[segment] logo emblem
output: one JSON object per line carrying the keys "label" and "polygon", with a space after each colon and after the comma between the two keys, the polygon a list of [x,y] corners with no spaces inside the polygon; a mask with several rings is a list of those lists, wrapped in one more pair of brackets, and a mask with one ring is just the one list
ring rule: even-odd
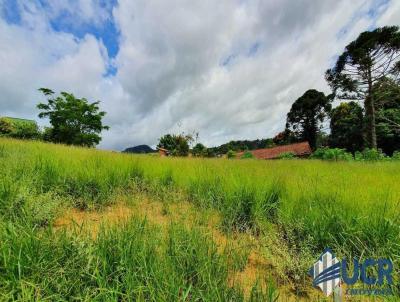
{"label": "logo emblem", "polygon": [[[350,265],[349,260],[345,258],[339,261],[328,247],[310,269],[309,273],[313,280],[313,286],[320,288],[327,297],[334,292],[340,297],[342,293],[340,286],[342,282],[347,285],[346,295],[394,295],[390,286],[393,284],[392,271],[393,273],[393,264],[391,260],[386,258],[367,258],[362,262],[356,258],[352,258],[352,265]],[[367,288],[349,288],[359,282],[370,287]],[[349,270],[352,266],[352,271]]]}
{"label": "logo emblem", "polygon": [[326,296],[330,296],[335,289],[340,283],[340,274],[341,264],[339,260],[335,257],[332,251],[328,248],[322,253],[317,262],[315,262],[313,266],[310,270],[310,274],[313,279],[313,286],[316,287],[318,286],[323,292]]}

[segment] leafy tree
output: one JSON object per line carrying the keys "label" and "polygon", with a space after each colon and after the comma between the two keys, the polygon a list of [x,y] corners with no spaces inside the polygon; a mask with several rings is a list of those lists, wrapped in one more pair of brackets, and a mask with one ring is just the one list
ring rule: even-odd
{"label": "leafy tree", "polygon": [[377,144],[385,153],[391,155],[396,150],[400,150],[400,85],[390,78],[383,78],[373,86],[373,97],[375,101],[376,121]]}
{"label": "leafy tree", "polygon": [[6,136],[11,134],[14,130],[13,124],[6,118],[0,118],[0,135],[6,135]]}
{"label": "leafy tree", "polygon": [[352,100],[364,100],[364,107],[366,118],[365,136],[367,143],[370,148],[377,148],[376,127],[375,102],[373,91],[373,86],[380,80],[386,77],[390,77],[397,78],[400,72],[400,32],[397,26],[379,28],[361,33],[358,38],[346,46],[345,50],[339,57],[334,67],[326,71],[326,79],[332,88],[334,93],[338,98]]}
{"label": "leafy tree", "polygon": [[72,93],[63,92],[58,96],[54,96],[54,92],[46,88],[39,89],[48,99],[47,104],[41,103],[37,105],[37,108],[43,111],[39,115],[40,118],[48,117],[52,126],[51,130],[47,130],[48,139],[53,142],[71,145],[76,145],[92,147],[98,144],[101,139],[100,135],[101,131],[109,129],[109,127],[102,124],[102,119],[106,113],[99,110],[99,102],[90,103],[84,98],[76,98]]}
{"label": "leafy tree", "polygon": [[171,151],[176,148],[176,141],[174,137],[170,134],[167,134],[163,136],[159,139],[159,145],[158,143],[157,147],[166,149],[170,151]]}
{"label": "leafy tree", "polygon": [[330,123],[331,133],[329,139],[329,146],[336,148],[343,148],[352,153],[362,150],[363,146],[363,137],[362,133],[363,125],[363,109],[355,102],[349,102],[347,103],[342,103],[338,106],[332,110],[331,115],[330,113],[331,119]]}
{"label": "leafy tree", "polygon": [[199,157],[204,156],[206,155],[206,151],[207,149],[203,144],[199,143],[198,143],[193,147],[192,152],[193,156],[195,156]]}
{"label": "leafy tree", "polygon": [[167,134],[165,135],[159,139],[159,143],[157,147],[167,149],[170,153],[171,155],[176,156],[187,156],[189,153],[189,145],[193,138],[191,135],[187,135],[183,134],[175,135]]}
{"label": "leafy tree", "polygon": [[313,150],[316,148],[317,139],[317,135],[320,130],[321,125],[331,108],[330,100],[323,93],[313,89],[310,89],[294,102],[287,116],[286,131],[292,131],[298,140],[307,140]]}

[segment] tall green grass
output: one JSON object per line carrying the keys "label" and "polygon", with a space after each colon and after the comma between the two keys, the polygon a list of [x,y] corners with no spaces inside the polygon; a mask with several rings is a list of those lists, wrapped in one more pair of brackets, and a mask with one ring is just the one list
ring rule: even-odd
{"label": "tall green grass", "polygon": [[346,245],[354,251],[394,247],[390,238],[398,238],[400,187],[400,163],[394,162],[372,163],[337,163],[301,160],[283,161],[231,161],[220,159],[204,159],[160,158],[152,156],[138,156],[46,144],[37,142],[27,143],[2,139],[1,175],[0,190],[2,212],[11,215],[28,204],[30,199],[58,196],[79,208],[98,207],[112,202],[114,192],[136,188],[161,194],[173,190],[178,190],[186,194],[188,199],[198,206],[215,208],[223,214],[225,227],[243,230],[262,225],[263,220],[281,224],[302,224],[306,234],[312,236],[318,250],[327,245]]}
{"label": "tall green grass", "polygon": [[240,301],[244,299],[241,290],[227,287],[227,259],[218,253],[215,245],[196,230],[187,230],[178,225],[172,225],[169,230],[167,239],[163,237],[159,231],[142,220],[134,220],[118,228],[102,229],[94,241],[89,239],[77,229],[73,234],[55,233],[49,230],[41,234],[30,228],[21,228],[11,225],[0,225],[0,235],[2,239],[0,264],[1,268],[0,279],[0,297],[7,300],[42,300],[57,301],[61,300],[114,301],[184,301],[188,300],[219,301]]}
{"label": "tall green grass", "polygon": [[[316,160],[280,160],[272,161],[181,158],[160,158],[156,156],[120,154],[110,152],[32,142],[21,142],[16,140],[0,139],[0,215],[5,224],[24,225],[32,228],[47,227],[61,207],[76,207],[81,209],[101,207],[114,201],[117,193],[135,194],[140,191],[162,198],[175,191],[200,208],[211,208],[220,212],[222,217],[221,229],[227,232],[251,231],[258,236],[266,236],[273,230],[279,232],[294,253],[301,252],[306,245],[313,258],[326,247],[331,247],[341,255],[387,257],[392,258],[397,266],[400,255],[400,181],[400,162],[324,162]],[[210,290],[206,285],[200,285],[204,280],[186,276],[192,287],[181,287],[182,295],[198,295]],[[228,297],[241,294],[214,283],[214,287]],[[63,249],[68,249],[63,244],[73,245],[73,240],[58,236],[54,244],[61,244]],[[193,260],[188,263],[175,263],[173,267],[191,270]],[[22,296],[22,283],[13,283],[6,288],[17,289]],[[146,297],[156,298],[157,293],[141,293]],[[27,282],[24,290],[33,290]],[[168,247],[171,258],[176,253]],[[15,256],[19,251],[7,251]],[[71,248],[70,253],[81,253]],[[147,275],[146,280],[151,281],[153,277]],[[112,288],[121,288],[113,283]],[[103,295],[112,295],[105,290]],[[196,255],[185,255],[189,259]],[[104,237],[105,242],[112,237]],[[14,273],[18,273],[18,268],[14,268]],[[111,271],[118,271],[115,266]],[[171,287],[171,292],[178,290]]]}

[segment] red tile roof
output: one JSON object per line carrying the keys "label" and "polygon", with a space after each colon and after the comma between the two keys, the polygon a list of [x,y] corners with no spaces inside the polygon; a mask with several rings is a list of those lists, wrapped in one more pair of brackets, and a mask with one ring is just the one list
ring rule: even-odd
{"label": "red tile roof", "polygon": [[[297,156],[305,156],[309,155],[313,152],[312,151],[308,142],[300,142],[302,143],[298,143],[287,145],[279,146],[271,148],[261,149],[250,151],[254,156],[255,158],[260,159],[271,159],[278,158],[280,154],[288,152],[292,152]],[[238,155],[236,156],[240,158],[243,154],[245,152],[240,152],[236,154]]]}

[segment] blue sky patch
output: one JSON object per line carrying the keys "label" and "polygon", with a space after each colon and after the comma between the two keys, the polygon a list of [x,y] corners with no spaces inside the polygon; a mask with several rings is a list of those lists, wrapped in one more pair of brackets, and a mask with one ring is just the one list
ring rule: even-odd
{"label": "blue sky patch", "polygon": [[21,22],[21,18],[18,6],[18,3],[14,0],[3,0],[2,6],[0,12],[0,16],[5,19],[7,23],[12,24],[18,24]]}
{"label": "blue sky patch", "polygon": [[[115,58],[119,51],[119,38],[120,34],[112,15],[112,10],[117,4],[117,0],[100,0],[99,3],[100,7],[107,10],[109,17],[102,22],[94,24],[77,18],[71,10],[64,10],[57,12],[57,16],[53,18],[49,17],[48,23],[54,31],[69,33],[75,36],[76,38],[81,39],[87,34],[91,34],[103,43],[107,50],[108,56],[111,59]],[[21,9],[29,9],[25,6],[20,6],[16,0],[3,0],[0,10],[0,17],[4,19],[7,23],[12,24],[21,25]],[[36,0],[35,4],[37,8],[45,12],[49,12],[48,16],[51,16],[51,7],[47,0]],[[114,75],[117,71],[116,67],[111,64],[109,66],[106,75]]]}
{"label": "blue sky patch", "polygon": [[[70,11],[63,11],[57,18],[50,20],[51,27],[56,31],[70,33],[80,39],[82,38],[87,34],[91,34],[103,42],[108,52],[108,56],[111,58],[115,58],[119,50],[119,32],[114,21],[112,14],[112,9],[116,4],[116,0],[106,2],[104,0],[100,2],[100,7],[108,9],[110,18],[106,19],[102,24],[93,24],[85,22],[81,22],[76,25],[74,21],[74,17]],[[42,6],[46,8],[46,3],[42,0],[41,1]]]}

